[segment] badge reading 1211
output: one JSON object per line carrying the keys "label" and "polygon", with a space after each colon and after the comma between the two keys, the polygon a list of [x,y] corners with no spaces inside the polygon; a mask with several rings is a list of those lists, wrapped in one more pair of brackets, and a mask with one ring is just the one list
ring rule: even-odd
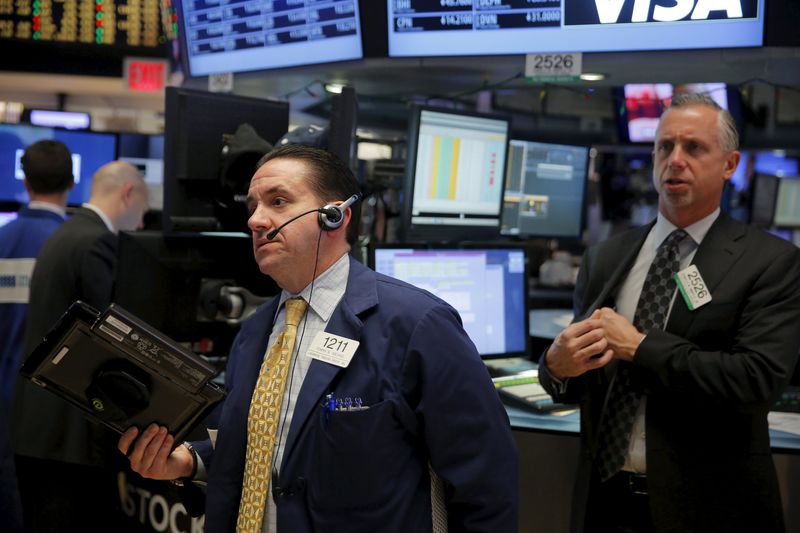
{"label": "badge reading 1211", "polygon": [[317,334],[307,352],[310,357],[345,369],[349,364],[354,354],[360,343],[357,341],[323,331]]}
{"label": "badge reading 1211", "polygon": [[696,265],[693,264],[674,275],[680,292],[690,311],[694,310],[706,304],[712,300],[710,290],[697,269]]}

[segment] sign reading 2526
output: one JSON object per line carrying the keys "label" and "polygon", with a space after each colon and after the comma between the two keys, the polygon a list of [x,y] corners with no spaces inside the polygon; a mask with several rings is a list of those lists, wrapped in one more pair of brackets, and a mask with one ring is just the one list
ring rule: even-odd
{"label": "sign reading 2526", "polygon": [[648,23],[740,19],[756,18],[758,14],[758,0],[564,0],[564,26],[577,25]]}

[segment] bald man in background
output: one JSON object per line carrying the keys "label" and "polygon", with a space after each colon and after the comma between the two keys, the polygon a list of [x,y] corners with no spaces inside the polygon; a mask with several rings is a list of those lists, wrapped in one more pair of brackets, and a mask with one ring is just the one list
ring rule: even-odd
{"label": "bald man in background", "polygon": [[[12,435],[26,532],[65,531],[111,531],[120,517],[115,475],[118,458],[112,453],[117,437],[102,426],[90,423],[77,408],[24,380],[19,379],[12,417]],[[79,299],[101,310],[111,303],[119,231],[139,229],[148,206],[148,192],[143,178],[137,169],[127,162],[115,161],[102,166],[92,178],[91,198],[45,242],[38,257],[31,281],[28,320],[25,335],[25,355],[30,353],[73,302]]]}

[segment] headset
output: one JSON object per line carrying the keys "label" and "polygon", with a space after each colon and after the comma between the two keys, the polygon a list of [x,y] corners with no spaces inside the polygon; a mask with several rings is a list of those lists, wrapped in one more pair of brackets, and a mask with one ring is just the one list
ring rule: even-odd
{"label": "headset", "polygon": [[306,215],[313,213],[318,213],[318,222],[322,230],[327,231],[338,229],[343,223],[345,219],[344,214],[345,210],[360,200],[361,195],[356,193],[339,205],[330,204],[304,212],[290,219],[265,235],[270,240],[274,239],[283,228],[292,222]]}

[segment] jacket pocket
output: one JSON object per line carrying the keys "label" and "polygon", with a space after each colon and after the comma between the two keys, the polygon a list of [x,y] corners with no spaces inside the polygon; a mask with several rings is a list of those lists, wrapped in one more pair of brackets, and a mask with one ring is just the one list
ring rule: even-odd
{"label": "jacket pocket", "polygon": [[389,501],[396,490],[395,484],[412,458],[413,446],[404,442],[409,437],[394,416],[392,402],[383,401],[358,411],[326,412],[320,408],[312,468],[309,483],[310,502],[313,507],[333,509],[355,509],[372,507]]}

